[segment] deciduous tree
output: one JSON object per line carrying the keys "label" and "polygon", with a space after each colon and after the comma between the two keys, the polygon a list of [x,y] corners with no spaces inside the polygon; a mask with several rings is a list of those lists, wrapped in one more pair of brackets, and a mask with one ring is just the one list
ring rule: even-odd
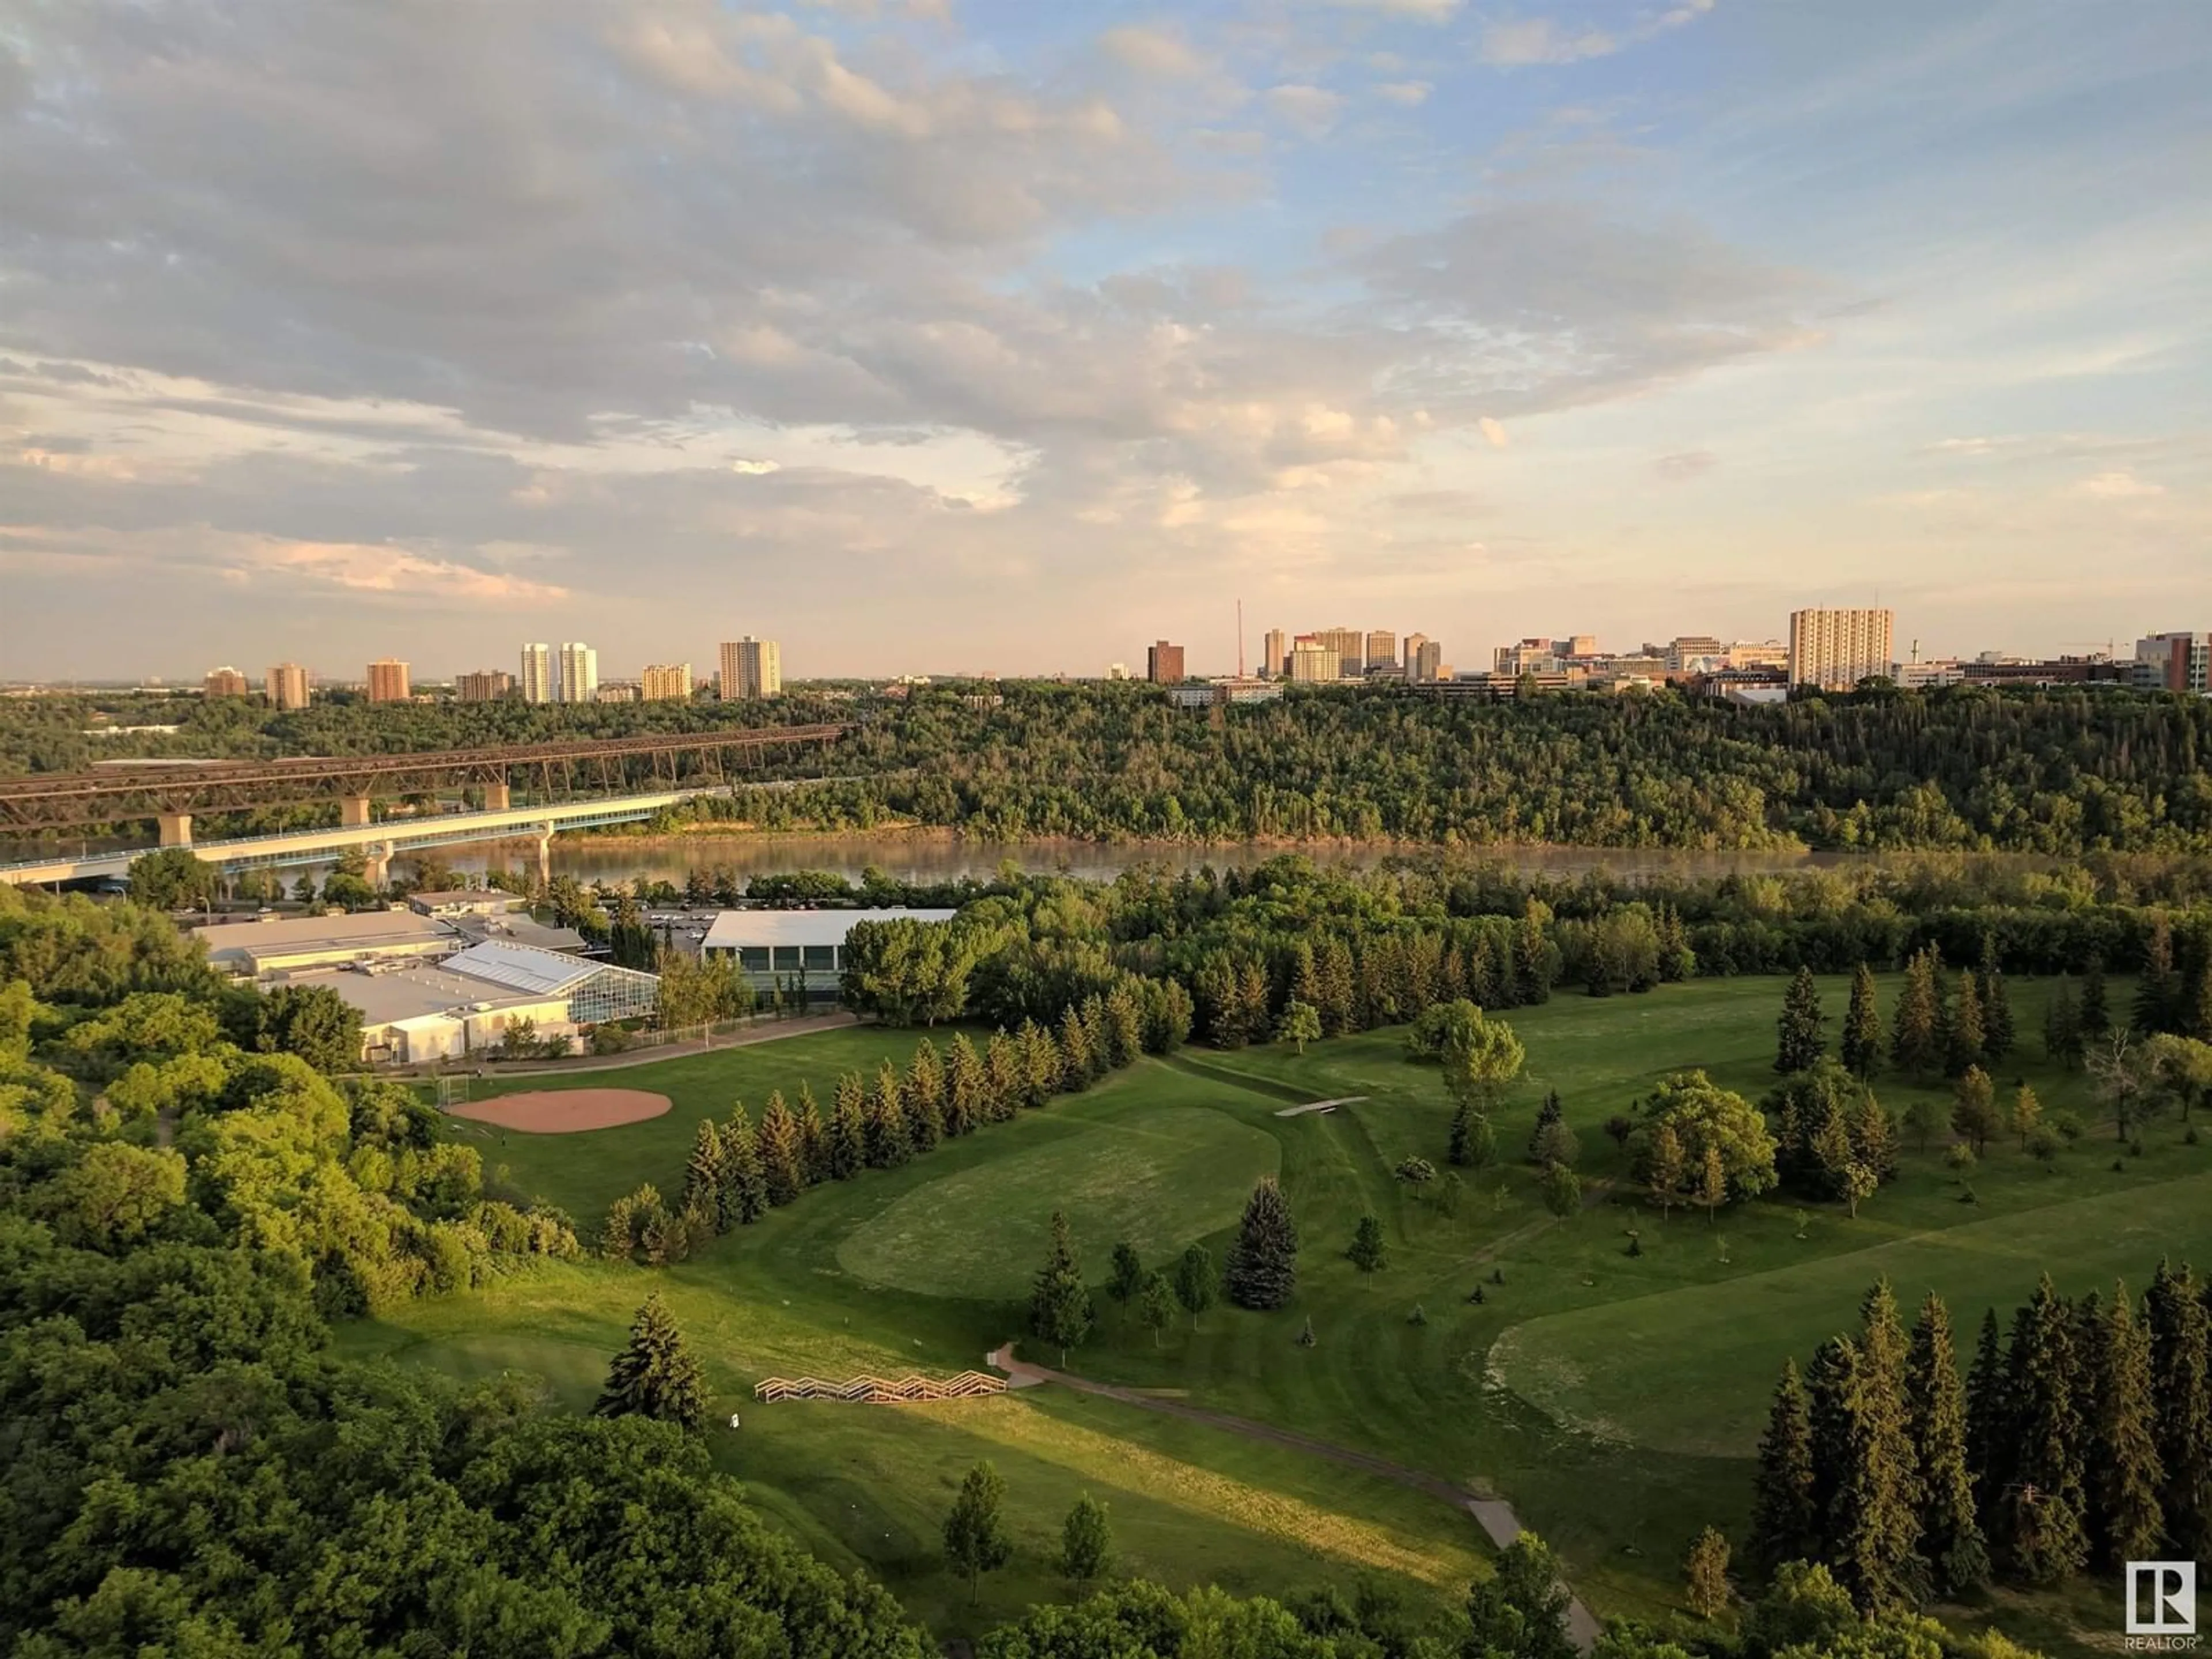
{"label": "deciduous tree", "polygon": [[981,1575],[1003,1566],[1011,1559],[1012,1546],[1000,1514],[1005,1485],[991,1463],[983,1461],[969,1470],[944,1528],[944,1542],[947,1562],[953,1571],[969,1578],[972,1606],[979,1592]]}

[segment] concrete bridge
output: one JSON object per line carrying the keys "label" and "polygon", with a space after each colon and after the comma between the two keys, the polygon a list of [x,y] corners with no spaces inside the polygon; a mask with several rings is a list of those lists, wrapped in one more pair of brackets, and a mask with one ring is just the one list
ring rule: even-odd
{"label": "concrete bridge", "polygon": [[[393,857],[475,841],[535,839],[541,880],[550,874],[549,852],[551,837],[559,831],[644,821],[692,799],[732,793],[726,784],[638,795],[368,821],[366,812],[345,814],[349,821],[337,826],[208,842],[191,840],[190,815],[169,814],[161,818],[162,846],[184,846],[227,876],[254,869],[325,863],[349,849],[359,849],[367,856],[368,880],[381,884]],[[106,877],[126,877],[131,863],[152,848],[137,848],[0,865],[0,883],[43,884]]]}

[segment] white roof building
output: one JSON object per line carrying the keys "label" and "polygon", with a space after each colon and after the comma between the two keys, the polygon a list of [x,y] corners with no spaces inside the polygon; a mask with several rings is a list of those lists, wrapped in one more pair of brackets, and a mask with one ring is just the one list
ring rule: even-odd
{"label": "white roof building", "polygon": [[701,948],[706,956],[734,955],[744,973],[764,975],[787,974],[833,975],[842,971],[842,945],[852,927],[860,922],[903,920],[933,922],[950,920],[958,913],[951,908],[869,908],[862,909],[769,909],[729,910],[718,914]]}

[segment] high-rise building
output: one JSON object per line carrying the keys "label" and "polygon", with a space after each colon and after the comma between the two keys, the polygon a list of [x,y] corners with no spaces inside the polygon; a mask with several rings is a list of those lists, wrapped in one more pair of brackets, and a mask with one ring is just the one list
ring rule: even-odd
{"label": "high-rise building", "polygon": [[1147,679],[1153,684],[1170,684],[1179,683],[1186,678],[1184,647],[1162,640],[1147,648]]}
{"label": "high-rise building", "polygon": [[1364,651],[1367,637],[1358,629],[1340,627],[1321,631],[1317,636],[1322,644],[1337,653],[1340,659],[1339,678],[1356,679],[1361,677],[1364,665]]}
{"label": "high-rise building", "polygon": [[541,642],[525,645],[521,650],[519,683],[523,701],[532,703],[545,703],[556,700],[556,693],[552,655],[549,645]]}
{"label": "high-rise building", "polygon": [[[510,693],[515,685],[514,678],[502,671],[477,671],[459,675],[455,682],[457,700],[463,702],[482,702],[499,700]],[[544,647],[534,647],[543,652]]]}
{"label": "high-rise building", "polygon": [[305,708],[310,702],[311,686],[308,672],[301,665],[288,662],[270,667],[267,672],[265,682],[267,697],[272,706],[280,710]]}
{"label": "high-rise building", "polygon": [[1263,637],[1261,674],[1265,676],[1279,676],[1286,672],[1289,643],[1285,631],[1281,628],[1267,630]]}
{"label": "high-rise building", "polygon": [[718,694],[723,700],[760,700],[780,696],[781,688],[780,647],[778,642],[747,635],[736,641],[723,642],[720,647]]}
{"label": "high-rise building", "polygon": [[1408,641],[1409,649],[1407,672],[1409,680],[1418,683],[1433,683],[1441,678],[1442,663],[1440,641],[1420,637],[1418,649],[1412,648],[1412,641]]}
{"label": "high-rise building", "polygon": [[554,695],[556,701],[571,703],[588,703],[595,701],[598,686],[597,650],[580,641],[562,642],[556,664],[556,674]]}
{"label": "high-rise building", "polygon": [[1726,648],[1716,636],[1677,636],[1666,649],[1664,655],[1666,668],[1669,673],[1697,673],[1723,665]]}
{"label": "high-rise building", "polygon": [[1890,676],[1893,669],[1893,612],[1887,609],[1805,609],[1790,613],[1788,678],[1793,685],[1810,684],[1826,690],[1850,690],[1865,678]]}
{"label": "high-rise building", "polygon": [[369,662],[367,671],[367,698],[372,703],[400,702],[410,700],[410,665],[405,661],[386,659]]}
{"label": "high-rise building", "polygon": [[1397,664],[1397,644],[1395,633],[1389,630],[1370,630],[1364,637],[1364,666],[1370,670],[1379,666],[1392,666]]}
{"label": "high-rise building", "polygon": [[1289,654],[1286,668],[1287,678],[1295,683],[1333,683],[1343,678],[1341,654],[1332,647],[1317,641],[1297,643]]}
{"label": "high-rise building", "polygon": [[1126,682],[1129,678],[1127,665],[1121,662],[1115,662],[1109,665],[1107,678],[1109,682]]}
{"label": "high-rise building", "polygon": [[1597,640],[1595,635],[1578,634],[1571,635],[1565,641],[1554,641],[1555,650],[1564,656],[1577,658],[1587,658],[1597,655]]}
{"label": "high-rise building", "polygon": [[643,701],[687,700],[693,695],[693,685],[690,665],[685,663],[669,665],[647,665],[642,671],[640,685],[640,696]]}
{"label": "high-rise building", "polygon": [[204,695],[207,696],[243,696],[251,694],[250,682],[243,673],[234,667],[226,665],[210,671],[204,678]]}
{"label": "high-rise building", "polygon": [[2135,656],[2135,683],[2148,688],[2201,694],[2212,692],[2212,635],[2203,632],[2175,632],[2142,638],[2137,643]]}

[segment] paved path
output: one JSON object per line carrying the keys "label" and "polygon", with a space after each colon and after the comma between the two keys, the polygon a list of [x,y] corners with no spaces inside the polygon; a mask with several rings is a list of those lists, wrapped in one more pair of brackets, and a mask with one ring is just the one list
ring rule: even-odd
{"label": "paved path", "polygon": [[[988,1364],[1008,1375],[1010,1388],[1018,1389],[1050,1382],[1145,1409],[1202,1424],[1247,1438],[1320,1457],[1428,1494],[1472,1516],[1496,1547],[1503,1548],[1517,1538],[1522,1529],[1512,1508],[1501,1498],[1480,1497],[1443,1478],[1292,1431],[1188,1403],[1183,1400],[1098,1382],[1017,1359],[1011,1342],[987,1356]],[[1599,1623],[1568,1586],[1567,1628],[1578,1650],[1588,1654],[1600,1632]]]}
{"label": "paved path", "polygon": [[1341,1097],[1308,1103],[1279,1109],[1273,1115],[1279,1118],[1291,1118],[1310,1114],[1331,1111],[1339,1106],[1362,1102],[1369,1097],[1362,1096]]}

